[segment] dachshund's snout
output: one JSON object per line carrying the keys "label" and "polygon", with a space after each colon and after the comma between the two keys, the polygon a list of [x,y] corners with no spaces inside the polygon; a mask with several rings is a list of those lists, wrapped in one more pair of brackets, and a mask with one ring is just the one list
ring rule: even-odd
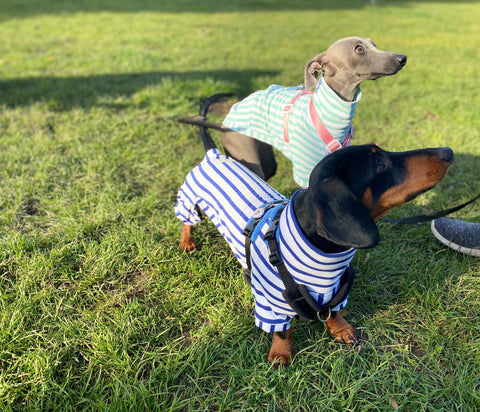
{"label": "dachshund's snout", "polygon": [[452,163],[454,159],[454,154],[452,149],[448,147],[438,148],[438,156],[441,160],[446,162],[448,163]]}

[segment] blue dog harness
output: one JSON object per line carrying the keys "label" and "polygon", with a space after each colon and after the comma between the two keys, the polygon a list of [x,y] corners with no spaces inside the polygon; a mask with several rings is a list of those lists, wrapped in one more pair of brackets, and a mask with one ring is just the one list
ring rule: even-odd
{"label": "blue dog harness", "polygon": [[341,284],[339,289],[332,299],[328,303],[320,304],[312,298],[307,288],[304,284],[297,284],[286,267],[282,257],[279,252],[277,234],[278,224],[281,212],[287,201],[276,201],[265,205],[256,211],[253,216],[249,221],[243,233],[246,237],[245,250],[248,268],[244,270],[244,277],[251,285],[251,272],[250,251],[251,241],[256,239],[258,233],[257,226],[262,225],[262,220],[267,219],[271,221],[269,228],[264,237],[270,249],[269,261],[276,268],[285,287],[282,294],[286,301],[292,308],[297,313],[297,317],[305,321],[312,322],[316,320],[325,321],[329,321],[331,314],[331,308],[334,308],[346,298],[353,284],[355,276],[355,272],[351,266],[348,266],[343,273],[340,282]]}

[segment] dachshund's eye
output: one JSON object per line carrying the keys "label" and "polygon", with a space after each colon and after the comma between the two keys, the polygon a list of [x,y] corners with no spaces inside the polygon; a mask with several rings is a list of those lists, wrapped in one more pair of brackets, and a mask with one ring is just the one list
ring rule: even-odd
{"label": "dachshund's eye", "polygon": [[359,54],[363,54],[364,52],[364,48],[362,46],[358,45],[355,48],[355,53]]}
{"label": "dachshund's eye", "polygon": [[377,159],[376,162],[377,172],[381,172],[385,170],[387,166],[386,163],[385,163],[379,159]]}

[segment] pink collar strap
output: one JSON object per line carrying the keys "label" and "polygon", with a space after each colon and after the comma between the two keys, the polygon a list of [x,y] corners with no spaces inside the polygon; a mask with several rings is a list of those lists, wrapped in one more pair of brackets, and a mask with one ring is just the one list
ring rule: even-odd
{"label": "pink collar strap", "polygon": [[[312,97],[309,104],[309,109],[312,122],[315,129],[326,146],[329,153],[331,153],[343,147],[350,145],[353,132],[353,128],[351,127],[349,132],[342,145],[331,135],[320,119],[314,106]],[[304,90],[294,97],[289,104],[284,107],[284,140],[289,144],[288,125],[291,109],[298,98],[306,94],[314,95],[312,91]]]}

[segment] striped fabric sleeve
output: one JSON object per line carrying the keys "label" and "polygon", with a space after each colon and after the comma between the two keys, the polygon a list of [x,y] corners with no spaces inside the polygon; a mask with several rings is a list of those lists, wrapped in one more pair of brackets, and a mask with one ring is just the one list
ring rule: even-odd
{"label": "striped fabric sleeve", "polygon": [[201,219],[195,206],[197,203],[196,197],[191,191],[188,185],[184,184],[180,189],[177,196],[177,203],[174,208],[176,217],[181,220],[184,224],[188,224],[193,225],[201,221]]}

